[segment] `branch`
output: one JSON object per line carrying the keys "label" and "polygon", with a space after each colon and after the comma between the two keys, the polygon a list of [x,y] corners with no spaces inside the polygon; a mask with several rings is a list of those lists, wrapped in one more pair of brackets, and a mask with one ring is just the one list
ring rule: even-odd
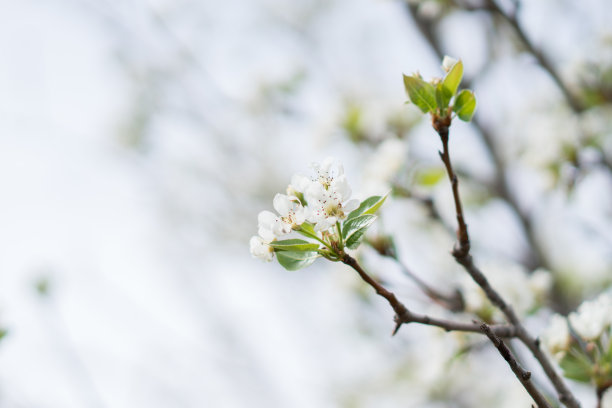
{"label": "branch", "polygon": [[443,152],[439,154],[446,167],[452,186],[458,222],[457,234],[460,244],[455,246],[452,253],[458,263],[462,265],[471,277],[483,290],[490,301],[501,310],[511,324],[517,329],[519,338],[529,349],[538,361],[553,384],[559,396],[560,401],[570,408],[579,408],[579,404],[563,380],[556,372],[546,355],[539,349],[539,342],[529,334],[512,308],[490,284],[483,273],[476,267],[470,254],[469,237],[467,226],[464,220],[458,186],[457,177],[452,168],[448,146],[448,125],[434,118],[434,127],[438,132],[441,138],[443,146]]}
{"label": "branch", "polygon": [[[354,269],[367,284],[374,288],[377,294],[386,299],[396,314],[394,319],[397,324],[392,334],[396,334],[402,324],[409,323],[418,323],[441,328],[447,331],[458,331],[465,332],[482,333],[479,323],[465,323],[436,318],[411,312],[405,305],[398,300],[394,293],[389,291],[367,274],[355,259],[345,253],[342,258],[342,262]],[[518,330],[513,325],[503,324],[489,326],[491,330],[499,337],[509,338],[518,336]]]}
{"label": "branch", "polygon": [[533,399],[538,408],[551,408],[550,404],[534,385],[531,381],[531,372],[527,371],[520,367],[518,363],[508,348],[500,338],[495,334],[487,324],[483,323],[480,327],[482,331],[491,341],[498,350],[501,355],[508,364],[525,389]]}

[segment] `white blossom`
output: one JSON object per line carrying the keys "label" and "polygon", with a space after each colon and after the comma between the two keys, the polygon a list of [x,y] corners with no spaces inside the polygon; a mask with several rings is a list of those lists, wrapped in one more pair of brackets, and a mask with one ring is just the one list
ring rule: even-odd
{"label": "white blossom", "polygon": [[536,300],[539,303],[543,302],[548,295],[552,287],[553,283],[553,278],[551,272],[543,268],[539,268],[532,273],[529,277],[528,285]]}
{"label": "white blossom", "polygon": [[566,318],[560,315],[556,314],[551,317],[549,325],[542,334],[541,338],[544,345],[557,360],[561,359],[569,348],[571,338]]}
{"label": "white blossom", "polygon": [[280,218],[275,214],[269,211],[261,211],[258,216],[258,234],[264,241],[269,242],[273,240],[279,236],[284,235],[284,229],[283,224]]}
{"label": "white blossom", "polygon": [[296,174],[291,177],[291,182],[287,188],[287,195],[297,197],[304,194],[307,189],[313,182],[310,178],[300,174]]}
{"label": "white blossom", "polygon": [[273,201],[274,209],[279,213],[281,226],[280,229],[281,234],[277,235],[283,235],[289,233],[297,226],[301,225],[306,220],[306,211],[297,197],[293,197],[282,194],[276,194]]}
{"label": "white blossom", "polygon": [[449,72],[452,68],[458,61],[457,59],[451,57],[446,55],[447,56],[444,56],[442,64],[442,67],[445,72]]}
{"label": "white blossom", "polygon": [[386,140],[378,146],[371,158],[366,164],[364,170],[364,179],[365,189],[372,192],[374,194],[388,191],[392,187],[391,183],[394,177],[405,163],[407,150],[406,144],[396,138],[391,138]]}
{"label": "white blossom", "polygon": [[272,260],[274,256],[274,250],[262,237],[258,236],[253,236],[250,240],[250,251],[252,256],[268,262]]}
{"label": "white blossom", "polygon": [[324,231],[335,225],[337,221],[345,218],[348,213],[358,207],[359,201],[355,199],[349,200],[351,193],[351,189],[344,173],[342,165],[338,163],[332,158],[327,158],[320,165],[314,164],[313,167],[316,171],[317,175],[313,183],[309,185],[305,193],[305,198],[310,208],[308,214],[308,221],[314,223],[316,231]]}
{"label": "white blossom", "polygon": [[603,294],[591,301],[585,301],[579,306],[577,311],[570,314],[569,320],[572,327],[584,340],[596,340],[604,331],[609,328],[612,321],[612,298],[607,294]]}

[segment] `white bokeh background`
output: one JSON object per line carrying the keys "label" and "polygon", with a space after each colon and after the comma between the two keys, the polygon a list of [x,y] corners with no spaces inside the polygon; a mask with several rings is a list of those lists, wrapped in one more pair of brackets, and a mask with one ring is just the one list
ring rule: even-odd
{"label": "white bokeh background", "polygon": [[[407,113],[400,74],[420,70],[425,77],[438,74],[438,63],[412,24],[402,2],[386,0],[330,1],[167,1],[0,0],[0,325],[10,332],[0,343],[0,407],[345,407],[452,406],[427,404],[425,396],[410,393],[420,382],[389,394],[388,388],[397,383],[399,363],[424,362],[419,378],[435,381],[437,361],[444,358],[444,337],[419,326],[391,339],[391,313],[380,300],[359,298],[356,278],[340,266],[321,263],[295,274],[250,258],[247,241],[256,230],[256,212],[270,207],[274,192],[283,190],[291,175],[330,154],[342,158],[358,198],[362,164],[369,151],[352,146],[343,135],[338,121],[346,101],[356,100],[365,107],[372,130],[381,130],[388,112]],[[537,44],[545,44],[563,73],[598,50],[597,40],[609,30],[610,5],[596,0],[585,2],[525,1],[524,23]],[[550,80],[527,59],[500,48],[501,59],[475,85],[484,121],[494,123],[508,120],[521,97],[554,105],[561,97]],[[573,255],[582,268],[586,252],[592,274],[610,274],[610,177],[596,173],[585,182],[572,211],[587,215],[602,241],[551,253],[565,263]],[[516,223],[503,206],[493,206],[473,214],[473,232],[492,256],[511,256],[525,246]],[[485,65],[482,18],[460,13],[446,23],[448,49],[464,59],[468,75]],[[404,250],[417,269],[452,268],[451,237],[436,229],[430,235],[405,237]],[[456,146],[457,160],[486,179],[492,170],[489,159],[471,160],[475,152],[483,152],[467,124],[456,127],[466,142]],[[525,203],[551,212],[542,224],[542,234],[568,211],[566,201],[554,195],[540,202],[536,182],[521,193]],[[424,211],[391,202],[387,222],[390,232],[406,222],[419,234]],[[420,125],[409,148],[425,161],[436,161],[437,141]],[[424,309],[426,302],[405,279],[392,278],[398,293]],[[48,295],[40,295],[35,286],[48,281]],[[553,10],[548,27],[538,23]],[[427,237],[434,236],[440,246],[432,249]],[[444,273],[434,274],[432,280],[446,280]],[[475,373],[489,365],[474,363]],[[517,77],[531,81],[516,87]],[[489,229],[492,218],[502,227]]]}

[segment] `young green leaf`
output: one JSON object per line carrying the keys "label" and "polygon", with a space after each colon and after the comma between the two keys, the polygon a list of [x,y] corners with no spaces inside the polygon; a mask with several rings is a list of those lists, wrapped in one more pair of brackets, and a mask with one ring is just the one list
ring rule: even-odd
{"label": "young green leaf", "polygon": [[359,207],[350,213],[347,217],[345,224],[349,220],[363,214],[374,214],[382,205],[386,199],[389,193],[388,193],[383,196],[373,196],[369,197],[360,203]]}
{"label": "young green leaf", "polygon": [[316,237],[317,235],[314,229],[314,225],[307,222],[305,222],[299,226],[300,227],[295,230],[299,233],[305,236],[310,237]]}
{"label": "young green leaf", "polygon": [[463,65],[461,60],[457,61],[449,71],[444,78],[442,82],[442,87],[444,95],[450,99],[457,91],[459,85],[462,79],[463,73]]}
{"label": "young green leaf", "polygon": [[462,120],[467,122],[470,121],[474,113],[476,106],[476,100],[474,95],[472,91],[466,90],[462,90],[457,96],[454,103],[453,110],[458,116]]}
{"label": "young green leaf", "polygon": [[368,227],[374,222],[377,217],[371,214],[363,214],[349,220],[345,221],[342,229],[342,233],[346,247],[353,249],[357,247],[361,241]]}
{"label": "young green leaf", "polygon": [[318,244],[299,239],[286,239],[288,240],[276,241],[270,242],[270,246],[276,250],[274,251],[298,251],[296,252],[305,251],[315,251],[319,248]]}
{"label": "young green leaf", "polygon": [[276,252],[276,254],[279,264],[287,270],[291,271],[298,270],[307,266],[311,265],[319,256],[318,252],[310,251],[288,251],[283,250]]}
{"label": "young green leaf", "polygon": [[435,88],[435,93],[437,105],[441,112],[446,110],[453,95],[447,92],[444,88],[442,82],[439,82]]}
{"label": "young green leaf", "polygon": [[411,102],[417,106],[424,114],[435,110],[437,105],[436,103],[435,90],[433,85],[415,76],[409,76],[403,75],[405,88]]}
{"label": "young green leaf", "polygon": [[591,379],[591,371],[592,369],[590,365],[576,357],[568,353],[560,362],[559,364],[563,371],[563,375],[568,378],[576,381],[588,383]]}
{"label": "young green leaf", "polygon": [[446,173],[443,167],[433,167],[432,168],[428,168],[418,172],[416,179],[417,184],[421,186],[430,187],[435,185],[444,177]]}

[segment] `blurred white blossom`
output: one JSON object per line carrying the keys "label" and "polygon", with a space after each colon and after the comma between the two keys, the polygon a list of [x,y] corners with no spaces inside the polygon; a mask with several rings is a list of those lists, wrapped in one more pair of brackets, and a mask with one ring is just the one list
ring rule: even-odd
{"label": "blurred white blossom", "polygon": [[603,294],[591,301],[586,301],[581,304],[576,312],[570,313],[569,318],[570,324],[577,334],[586,340],[596,340],[605,330],[609,328],[612,321],[612,298],[607,294]]}
{"label": "blurred white blossom", "polygon": [[393,179],[403,167],[406,160],[408,149],[406,144],[397,138],[390,138],[381,143],[366,164],[364,170],[364,189],[369,193],[378,194],[391,190]]}
{"label": "blurred white blossom", "polygon": [[559,361],[561,360],[569,348],[571,339],[566,317],[556,314],[551,317],[549,325],[542,334],[541,338],[544,345],[553,356]]}

